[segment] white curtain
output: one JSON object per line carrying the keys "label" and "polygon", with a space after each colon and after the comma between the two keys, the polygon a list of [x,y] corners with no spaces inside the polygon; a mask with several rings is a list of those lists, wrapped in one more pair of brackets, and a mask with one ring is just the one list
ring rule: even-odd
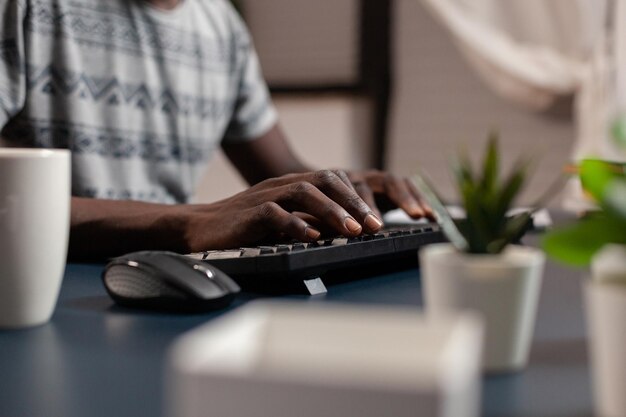
{"label": "white curtain", "polygon": [[[577,126],[577,137],[572,141],[572,161],[588,157],[626,161],[626,151],[616,146],[610,135],[610,125],[617,114],[626,113],[626,0],[421,0],[435,17],[448,29],[464,56],[477,73],[495,92],[506,98],[536,110],[548,109],[560,96],[572,95],[576,97],[575,118]],[[585,209],[585,203],[578,184],[572,182],[565,197],[565,206],[574,210]]]}

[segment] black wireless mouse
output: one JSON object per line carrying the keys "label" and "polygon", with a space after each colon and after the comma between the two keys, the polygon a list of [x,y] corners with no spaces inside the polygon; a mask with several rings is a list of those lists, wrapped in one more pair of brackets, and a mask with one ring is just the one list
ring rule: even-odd
{"label": "black wireless mouse", "polygon": [[102,274],[103,283],[108,293],[117,304],[128,307],[177,312],[202,312],[224,308],[232,302],[236,294],[240,292],[240,287],[226,274],[208,263],[196,260],[186,256],[171,252],[159,251],[140,251],[115,258],[107,264]]}

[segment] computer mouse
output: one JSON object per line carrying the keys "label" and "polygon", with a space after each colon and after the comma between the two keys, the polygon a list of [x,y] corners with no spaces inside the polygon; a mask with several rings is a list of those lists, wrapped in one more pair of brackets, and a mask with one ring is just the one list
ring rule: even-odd
{"label": "computer mouse", "polygon": [[210,264],[177,253],[162,251],[139,251],[112,259],[106,266],[102,274],[103,283],[108,293],[117,304],[128,307],[177,312],[202,312],[224,308],[232,302],[236,294],[240,292],[240,287],[226,274]]}

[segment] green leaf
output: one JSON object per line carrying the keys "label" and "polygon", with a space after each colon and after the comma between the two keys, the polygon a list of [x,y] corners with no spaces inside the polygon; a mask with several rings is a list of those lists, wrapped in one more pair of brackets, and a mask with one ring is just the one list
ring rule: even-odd
{"label": "green leaf", "polygon": [[498,254],[505,248],[507,244],[512,243],[519,242],[525,233],[530,228],[532,221],[532,214],[530,211],[518,214],[508,219],[503,232],[500,238],[493,241],[487,247],[489,253]]}
{"label": "green leaf", "polygon": [[619,243],[626,243],[626,223],[622,220],[601,213],[587,218],[576,223],[566,228],[555,230],[546,234],[542,241],[542,246],[549,256],[560,262],[575,266],[584,266],[589,264],[593,255],[603,246],[608,242]]}
{"label": "green leaf", "polygon": [[607,187],[617,176],[612,170],[610,163],[602,160],[592,159],[586,159],[580,162],[580,177],[583,188],[589,193],[591,194],[596,201],[600,202],[604,200]]}
{"label": "green leaf", "polygon": [[496,211],[500,216],[505,216],[517,195],[519,194],[522,189],[526,179],[526,171],[529,165],[528,160],[518,160],[514,166],[506,181],[504,183],[501,190],[499,192],[499,199]]}
{"label": "green leaf", "polygon": [[493,195],[495,190],[499,167],[498,144],[498,136],[494,131],[490,135],[483,163],[483,169],[480,187],[484,193],[489,196]]}

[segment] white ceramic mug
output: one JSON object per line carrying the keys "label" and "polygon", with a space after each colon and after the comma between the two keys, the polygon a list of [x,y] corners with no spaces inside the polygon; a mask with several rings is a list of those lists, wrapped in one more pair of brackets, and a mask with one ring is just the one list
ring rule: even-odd
{"label": "white ceramic mug", "polygon": [[64,272],[68,247],[71,189],[71,171],[70,152],[66,150],[0,148],[0,328],[19,328],[39,325],[49,321],[56,304]]}

